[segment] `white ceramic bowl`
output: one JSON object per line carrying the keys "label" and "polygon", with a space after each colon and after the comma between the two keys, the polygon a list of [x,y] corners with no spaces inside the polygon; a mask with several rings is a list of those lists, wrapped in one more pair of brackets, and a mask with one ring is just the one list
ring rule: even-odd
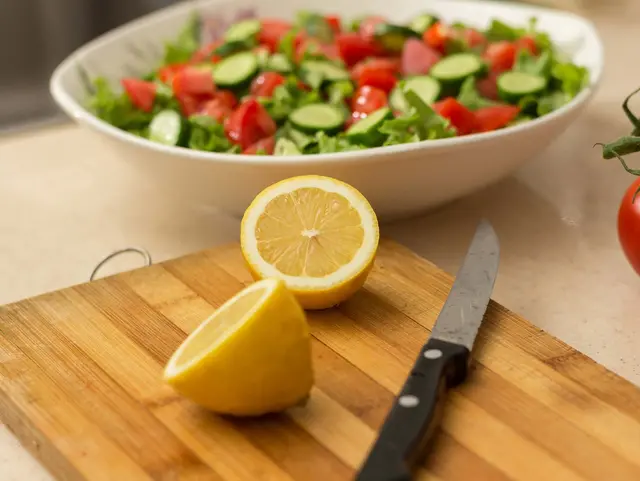
{"label": "white ceramic bowl", "polygon": [[[354,185],[369,199],[382,221],[408,216],[473,192],[510,174],[525,161],[541,151],[560,135],[580,113],[593,94],[603,71],[603,47],[594,26],[588,21],[573,14],[514,4],[483,1],[421,0],[369,0],[364,6],[343,0],[280,0],[276,2],[257,0],[209,0],[185,2],[147,16],[107,33],[79,49],[62,62],[53,74],[50,87],[54,99],[69,116],[99,135],[114,152],[114,156],[138,169],[141,182],[155,181],[172,195],[212,204],[239,217],[258,192],[269,184],[287,177],[305,174],[321,174],[335,177]],[[86,92],[78,67],[83,67],[91,76],[104,75],[116,85],[121,77],[149,70],[157,63],[164,40],[173,39],[195,8],[210,19],[207,24],[208,31],[218,32],[239,16],[248,15],[293,19],[296,12],[304,9],[340,14],[345,20],[369,13],[381,14],[394,21],[405,21],[424,11],[434,12],[446,21],[459,21],[485,28],[494,17],[511,23],[525,25],[531,16],[537,16],[539,29],[548,32],[554,41],[572,56],[574,61],[591,69],[591,85],[566,106],[535,121],[495,132],[345,153],[280,157],[250,156],[208,153],[157,144],[119,130],[98,119],[83,107]]]}

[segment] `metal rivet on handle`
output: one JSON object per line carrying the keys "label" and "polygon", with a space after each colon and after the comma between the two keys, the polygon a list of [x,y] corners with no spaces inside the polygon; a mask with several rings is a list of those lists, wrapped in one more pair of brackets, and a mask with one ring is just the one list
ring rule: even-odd
{"label": "metal rivet on handle", "polygon": [[433,360],[442,357],[442,351],[438,349],[428,349],[423,354],[425,358]]}
{"label": "metal rivet on handle", "polygon": [[409,408],[417,406],[419,403],[419,398],[413,395],[404,395],[399,398],[399,405],[403,407]]}

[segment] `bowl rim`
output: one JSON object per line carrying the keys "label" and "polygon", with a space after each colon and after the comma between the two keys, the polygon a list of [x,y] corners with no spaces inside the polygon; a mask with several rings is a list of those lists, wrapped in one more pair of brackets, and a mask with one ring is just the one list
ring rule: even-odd
{"label": "bowl rim", "polygon": [[[156,152],[184,157],[207,162],[238,163],[245,165],[258,165],[287,166],[293,164],[306,164],[351,163],[421,150],[425,152],[475,144],[490,141],[548,124],[582,106],[598,90],[604,68],[604,49],[602,40],[593,22],[578,14],[555,9],[530,5],[507,4],[491,0],[458,0],[454,3],[459,8],[470,6],[488,5],[498,8],[527,12],[531,16],[552,15],[572,18],[583,25],[587,37],[594,45],[595,66],[590,72],[590,84],[568,103],[555,111],[525,123],[494,131],[441,139],[427,140],[405,144],[374,147],[361,150],[331,153],[283,156],[267,155],[261,156],[200,151],[178,146],[166,146],[135,135],[117,128],[94,115],[71,96],[62,85],[62,78],[86,54],[121,36],[130,29],[162,20],[198,6],[216,4],[211,0],[200,0],[195,2],[183,3],[163,8],[119,26],[91,40],[74,51],[55,68],[49,82],[50,93],[61,109],[74,120],[126,143]],[[433,4],[446,4],[451,7],[451,1],[434,0]]]}

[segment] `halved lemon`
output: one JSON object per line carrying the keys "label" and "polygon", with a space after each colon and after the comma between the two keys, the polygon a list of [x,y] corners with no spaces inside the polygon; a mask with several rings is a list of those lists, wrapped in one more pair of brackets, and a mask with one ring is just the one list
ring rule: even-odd
{"label": "halved lemon", "polygon": [[220,307],[187,338],[175,352],[165,367],[164,378],[177,392],[199,405],[218,413],[240,416],[253,416],[280,411],[304,401],[308,396],[313,384],[313,377],[310,334],[304,311],[282,280],[267,279],[255,283],[244,289]]}
{"label": "halved lemon", "polygon": [[245,212],[241,226],[241,244],[244,257],[254,278],[278,278],[283,280],[305,309],[322,309],[334,306],[347,299],[363,285],[373,264],[379,241],[379,230],[377,218],[367,199],[354,187],[333,178],[320,176],[300,176],[281,181],[268,187],[257,196]]}

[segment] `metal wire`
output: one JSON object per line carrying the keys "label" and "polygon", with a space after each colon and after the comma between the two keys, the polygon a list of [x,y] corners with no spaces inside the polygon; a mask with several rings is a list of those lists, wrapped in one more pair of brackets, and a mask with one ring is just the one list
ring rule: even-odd
{"label": "metal wire", "polygon": [[143,248],[135,247],[129,247],[114,251],[99,262],[93,270],[90,276],[89,281],[93,281],[95,277],[98,272],[107,262],[121,254],[126,253],[136,253],[143,257],[145,264],[147,267],[152,265],[152,260],[151,256],[147,250]]}

